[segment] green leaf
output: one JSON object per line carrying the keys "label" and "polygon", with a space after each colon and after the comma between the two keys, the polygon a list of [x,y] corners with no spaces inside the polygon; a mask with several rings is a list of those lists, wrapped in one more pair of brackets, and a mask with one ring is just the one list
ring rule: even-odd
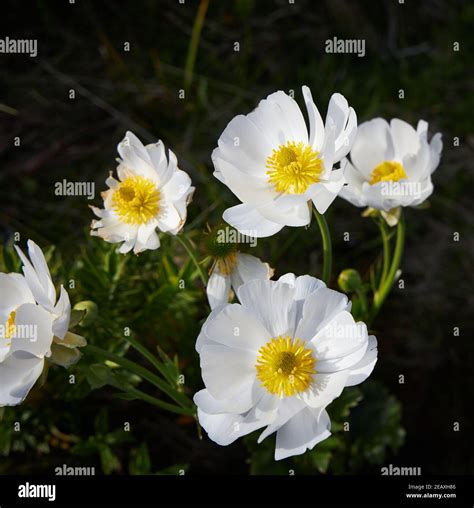
{"label": "green leaf", "polygon": [[101,463],[102,469],[105,474],[111,474],[112,472],[120,470],[121,466],[120,462],[117,457],[113,452],[110,447],[102,443],[99,447],[99,452]]}
{"label": "green leaf", "polygon": [[106,409],[101,409],[103,410],[100,410],[95,419],[94,424],[96,433],[99,435],[105,436],[108,432],[109,430],[109,426],[108,413]]}
{"label": "green leaf", "polygon": [[151,461],[147,444],[143,442],[136,448],[131,451],[129,466],[129,473],[132,475],[147,475],[151,473]]}

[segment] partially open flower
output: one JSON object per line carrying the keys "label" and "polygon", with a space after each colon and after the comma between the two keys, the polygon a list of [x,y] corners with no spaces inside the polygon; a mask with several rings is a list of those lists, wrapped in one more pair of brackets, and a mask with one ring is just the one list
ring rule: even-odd
{"label": "partially open flower", "polygon": [[20,404],[25,398],[43,371],[46,358],[63,366],[68,366],[80,359],[80,353],[76,348],[86,345],[84,338],[68,332],[71,310],[68,294],[62,286],[58,299],[45,258],[40,248],[30,240],[28,246],[30,261],[17,246],[16,249],[23,263],[23,275],[14,273],[0,273],[0,406],[10,406]]}
{"label": "partially open flower", "polygon": [[159,248],[160,242],[156,230],[176,235],[185,224],[187,213],[187,206],[194,192],[189,175],[178,168],[176,156],[170,149],[167,156],[165,148],[161,141],[145,146],[141,142],[133,133],[127,132],[125,138],[117,147],[121,158],[117,167],[118,181],[111,174],[106,182],[110,190],[103,193],[104,209],[92,207],[93,211],[101,220],[92,222],[92,235],[99,236],[109,243],[123,243],[119,250],[122,254],[133,250],[134,254],[146,250]]}
{"label": "partially open flower", "polygon": [[[224,303],[228,303],[231,289],[236,292],[240,286],[244,283],[254,279],[270,279],[274,272],[268,263],[265,263],[256,257],[239,251],[239,244],[235,238],[240,235],[237,231],[224,224],[222,224],[209,231],[206,243],[207,250],[213,261],[210,271],[210,277],[206,288],[209,304],[212,309]],[[236,232],[236,236],[231,234]]]}
{"label": "partially open flower", "polygon": [[265,426],[258,442],[277,432],[275,456],[276,460],[303,453],[330,435],[330,420],[325,408],[347,387],[362,383],[371,373],[377,360],[377,344],[374,336],[368,336],[365,324],[355,322],[349,311],[350,304],[346,296],[327,288],[324,283],[310,276],[297,277],[289,273],[277,281],[253,280],[242,285],[237,292],[240,303],[219,306],[208,317],[197,340],[196,348],[200,355],[203,380],[206,388],[195,395],[199,420],[211,439],[221,445],[228,445],[237,439]]}
{"label": "partially open flower", "polygon": [[243,233],[258,237],[268,237],[278,232],[285,226],[305,226],[310,223],[311,213],[308,204],[312,201],[319,213],[324,213],[337,195],[344,183],[342,170],[333,170],[333,165],[341,160],[350,150],[358,126],[355,113],[341,94],[334,94],[330,99],[325,125],[312,98],[309,88],[304,85],[303,92],[309,118],[309,133],[302,113],[295,100],[280,90],[260,102],[257,108],[247,115],[238,115],[228,125],[222,134],[212,155],[215,168],[214,176],[230,188],[243,203],[226,210],[223,216],[224,220]]}
{"label": "partially open flower", "polygon": [[442,147],[441,134],[436,133],[428,144],[427,138],[428,126],[427,122],[420,120],[416,131],[410,124],[398,119],[392,119],[389,125],[382,117],[360,124],[350,155],[350,161],[346,158],[342,164],[344,175],[348,183],[341,191],[340,196],[356,206],[379,210],[390,225],[397,224],[397,207],[417,206],[429,197],[433,190],[431,175],[438,166]]}

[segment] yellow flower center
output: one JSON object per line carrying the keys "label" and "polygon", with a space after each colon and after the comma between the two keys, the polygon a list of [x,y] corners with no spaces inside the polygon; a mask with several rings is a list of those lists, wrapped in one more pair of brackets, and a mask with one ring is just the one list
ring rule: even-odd
{"label": "yellow flower center", "polygon": [[380,164],[372,171],[370,180],[369,182],[371,186],[382,181],[398,181],[407,178],[407,175],[403,167],[399,162],[391,161],[385,161]]}
{"label": "yellow flower center", "polygon": [[10,339],[15,335],[16,329],[16,311],[12,311],[9,315],[9,316],[6,323],[5,330],[5,337],[6,339]]}
{"label": "yellow flower center", "polygon": [[293,339],[289,336],[285,337],[280,336],[273,339],[259,349],[259,354],[256,365],[257,377],[265,388],[271,393],[280,396],[290,396],[304,391],[311,385],[315,369],[316,360],[313,355],[311,349],[305,347],[303,342],[297,338]]}
{"label": "yellow flower center", "polygon": [[222,274],[226,275],[230,275],[234,269],[237,262],[237,253],[238,252],[234,251],[223,257],[217,259],[216,261]]}
{"label": "yellow flower center", "polygon": [[127,177],[115,191],[112,198],[113,208],[123,222],[133,225],[148,224],[159,212],[160,193],[153,181],[141,176]]}
{"label": "yellow flower center", "polygon": [[318,152],[313,150],[310,146],[299,142],[290,141],[274,150],[271,155],[267,158],[266,163],[268,179],[269,183],[273,184],[277,192],[282,192],[288,194],[301,194],[305,192],[310,185],[318,182],[323,168],[323,164]]}

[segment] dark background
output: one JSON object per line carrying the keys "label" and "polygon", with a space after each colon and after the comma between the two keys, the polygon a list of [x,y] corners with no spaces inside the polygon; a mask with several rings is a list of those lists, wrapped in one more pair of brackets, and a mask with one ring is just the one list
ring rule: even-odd
{"label": "dark background", "polygon": [[[295,89],[295,98],[301,103],[300,86],[307,83],[323,116],[331,93],[342,92],[357,112],[359,123],[376,116],[401,118],[415,125],[419,118],[429,121],[431,135],[440,130],[444,144],[442,159],[433,179],[435,188],[428,210],[406,209],[407,243],[403,266],[404,290],[394,289],[374,326],[379,342],[379,361],[374,377],[385,383],[402,404],[402,422],[407,434],[405,444],[387,463],[421,467],[424,473],[474,473],[474,432],[472,421],[474,347],[472,278],[473,164],[473,87],[472,72],[474,3],[442,0],[327,1],[210,1],[200,41],[192,83],[183,101],[177,95],[183,87],[186,56],[199,2],[135,0],[126,2],[77,0],[72,5],[65,1],[4,1],[1,6],[0,37],[38,38],[38,57],[0,54],[0,234],[5,243],[16,230],[44,245],[55,244],[66,260],[75,258],[80,245],[88,245],[87,230],[92,215],[84,198],[59,198],[53,193],[56,181],[95,181],[99,193],[109,171],[115,169],[116,146],[128,128],[148,143],[160,138],[177,154],[181,168],[189,172],[197,189],[187,226],[203,229],[206,221],[216,222],[225,208],[238,202],[213,176],[210,155],[224,126],[237,114],[250,112],[261,98],[278,89]],[[156,412],[152,424],[160,426],[158,452],[190,463],[195,471],[209,473],[246,472],[245,453],[240,443],[224,450],[207,441],[199,442],[188,428],[182,432],[167,416]],[[347,266],[367,269],[379,247],[375,226],[350,205],[339,198],[327,213],[335,245],[335,274]],[[298,229],[285,228],[279,237],[262,242],[261,255],[282,272],[317,273],[321,259],[317,231],[305,235]],[[325,41],[334,37],[366,39],[366,57],[324,53]],[[22,455],[13,455],[11,464],[25,472]],[[74,414],[86,411],[78,405],[70,405]],[[71,88],[76,90],[75,101],[67,98]],[[15,136],[21,137],[21,148],[12,143]],[[342,241],[346,230],[351,236],[351,242]],[[460,242],[453,241],[453,232],[460,232]],[[453,432],[454,422],[460,422],[460,432]],[[130,42],[130,53],[123,50],[124,42]],[[405,99],[398,99],[399,88],[405,91]],[[240,43],[240,52],[233,51],[235,41]],[[455,326],[461,329],[458,337],[452,332]],[[399,375],[404,375],[406,384],[399,384]],[[452,51],[457,40],[461,51]]]}

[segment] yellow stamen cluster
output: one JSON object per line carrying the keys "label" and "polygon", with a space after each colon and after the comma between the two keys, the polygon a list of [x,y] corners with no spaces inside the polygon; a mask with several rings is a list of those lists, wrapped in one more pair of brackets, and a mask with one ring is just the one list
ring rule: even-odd
{"label": "yellow stamen cluster", "polygon": [[112,197],[113,208],[122,221],[131,225],[137,225],[146,224],[156,217],[159,211],[160,193],[153,181],[141,176],[134,176],[127,178],[119,184]]}
{"label": "yellow stamen cluster", "polygon": [[268,176],[268,182],[274,185],[276,191],[288,194],[301,194],[305,192],[309,186],[319,181],[323,166],[322,160],[319,157],[318,152],[313,150],[309,145],[299,142],[290,141],[274,150],[271,155],[267,158],[266,167],[270,170],[266,173]]}
{"label": "yellow stamen cluster", "polygon": [[398,181],[407,178],[407,175],[403,167],[399,162],[391,161],[385,161],[380,164],[372,171],[371,176],[369,183],[372,185],[384,181]]}
{"label": "yellow stamen cluster", "polygon": [[285,337],[280,336],[273,339],[260,348],[256,366],[257,373],[257,377],[265,388],[271,393],[280,396],[291,396],[304,391],[311,385],[315,369],[316,362],[311,349],[305,347],[305,343],[297,338],[293,339],[289,336]]}

